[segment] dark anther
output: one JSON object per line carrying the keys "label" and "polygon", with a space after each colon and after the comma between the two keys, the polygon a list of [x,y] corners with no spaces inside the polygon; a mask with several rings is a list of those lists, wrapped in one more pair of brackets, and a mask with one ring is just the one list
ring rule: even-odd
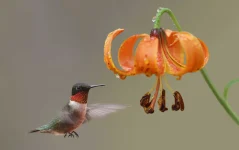
{"label": "dark anther", "polygon": [[141,99],[140,101],[140,105],[143,107],[146,114],[150,114],[154,113],[154,109],[150,107],[151,102],[150,101],[151,94],[147,92]]}
{"label": "dark anther", "polygon": [[172,110],[177,111],[181,108],[180,107],[179,102],[178,104],[176,100],[175,99],[175,104],[172,105]]}
{"label": "dark anther", "polygon": [[140,101],[140,105],[145,108],[145,107],[149,107],[150,103],[150,99],[151,95],[150,93],[146,93],[141,99]]}
{"label": "dark anther", "polygon": [[155,37],[159,38],[159,30],[161,29],[152,29],[150,33],[150,37]]}
{"label": "dark anther", "polygon": [[164,112],[168,110],[168,108],[166,106],[165,94],[165,90],[163,89],[162,93],[158,101],[159,110],[162,112]]}
{"label": "dark anther", "polygon": [[174,92],[175,104],[172,105],[172,110],[177,111],[180,109],[182,112],[184,109],[184,104],[183,99],[181,95],[178,91],[176,91]]}

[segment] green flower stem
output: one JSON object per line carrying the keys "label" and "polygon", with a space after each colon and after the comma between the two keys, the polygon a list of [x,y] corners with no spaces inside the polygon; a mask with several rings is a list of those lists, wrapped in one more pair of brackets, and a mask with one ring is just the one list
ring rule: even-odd
{"label": "green flower stem", "polygon": [[[239,79],[233,80],[227,84],[227,85],[224,90],[224,97],[220,96],[220,95],[216,88],[213,84],[209,77],[205,68],[204,68],[200,70],[200,71],[204,79],[215,96],[219,102],[223,107],[230,117],[239,125],[239,118],[236,113],[232,111],[232,109],[227,100],[227,94],[230,87],[234,84],[238,82],[239,82]],[[157,11],[157,12],[154,24],[154,28],[160,28],[160,25],[161,17],[164,13],[168,13],[168,14],[171,18],[178,30],[178,31],[182,31],[182,30],[175,16],[171,10],[167,8],[159,8]]]}
{"label": "green flower stem", "polygon": [[[223,107],[230,117],[239,125],[239,118],[235,112],[233,112],[231,107],[226,99],[221,97],[218,92],[217,90],[209,78],[209,75],[208,77],[206,69],[201,69],[201,71],[200,69],[201,73],[205,80],[208,85],[219,102]],[[229,87],[228,85],[228,87],[227,90]]]}
{"label": "green flower stem", "polygon": [[160,24],[161,18],[160,20],[161,16],[165,13],[168,13],[169,17],[170,16],[178,30],[181,31],[181,27],[177,20],[175,16],[170,9],[166,8],[159,8],[157,11],[159,12],[156,14],[156,18],[154,19],[156,19],[154,24],[154,28],[160,28]]}
{"label": "green flower stem", "polygon": [[239,82],[239,79],[236,79],[231,81],[225,86],[224,91],[224,99],[227,100],[227,94],[230,87],[234,84],[238,82]]}

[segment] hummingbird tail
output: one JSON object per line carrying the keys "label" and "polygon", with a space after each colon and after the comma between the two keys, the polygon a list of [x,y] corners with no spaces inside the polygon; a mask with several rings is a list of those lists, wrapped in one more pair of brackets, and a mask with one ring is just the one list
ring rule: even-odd
{"label": "hummingbird tail", "polygon": [[28,133],[32,133],[39,132],[41,130],[35,129],[31,131]]}

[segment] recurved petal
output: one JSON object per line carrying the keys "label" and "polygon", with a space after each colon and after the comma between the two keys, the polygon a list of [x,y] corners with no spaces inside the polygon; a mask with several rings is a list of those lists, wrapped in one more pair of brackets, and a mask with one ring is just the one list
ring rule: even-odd
{"label": "recurved petal", "polygon": [[125,71],[129,71],[134,70],[135,61],[134,52],[134,48],[135,44],[137,41],[139,39],[147,36],[147,34],[137,34],[139,35],[134,35],[125,40],[120,47],[118,54],[118,60],[120,65]]}
{"label": "recurved petal", "polygon": [[168,45],[168,51],[170,54],[178,63],[183,64],[184,62],[184,51],[182,48],[178,48],[180,47],[180,43],[179,40],[175,34],[177,34],[177,32],[175,31],[171,31],[173,30],[166,29],[165,32],[167,37]]}
{"label": "recurved petal", "polygon": [[176,36],[177,32],[169,30],[162,30],[160,31],[159,46],[159,51],[162,51],[164,55],[164,62],[166,67],[165,72],[167,72],[169,74],[177,76],[181,76],[181,71],[182,73],[185,69],[184,60],[184,50],[182,47],[178,37]]}
{"label": "recurved petal", "polygon": [[208,59],[208,57],[204,55],[207,54],[208,54],[205,43],[203,46],[200,41],[197,37],[188,32],[179,32],[177,35],[181,44],[182,48],[183,48],[186,55],[186,68],[184,72],[184,73],[189,72],[195,72],[201,69],[205,64],[205,58]]}
{"label": "recurved petal", "polygon": [[127,75],[128,76],[134,74],[134,70],[121,70],[117,68],[116,67],[112,59],[111,50],[112,42],[116,36],[123,32],[125,30],[123,29],[116,29],[116,30],[108,34],[108,35],[105,41],[104,50],[104,61],[107,66],[108,69],[113,71],[115,74],[120,75],[118,76],[122,79],[125,79]]}
{"label": "recurved petal", "polygon": [[[167,44],[162,44],[162,48],[164,52],[165,56],[165,62],[167,66],[166,72],[173,75],[181,77],[184,74],[190,72],[195,72],[202,68],[207,63],[208,59],[208,50],[205,44],[197,38],[191,34],[187,32],[182,32],[168,31],[168,34],[166,31],[167,37]],[[186,57],[186,61],[184,64],[184,57]]]}
{"label": "recurved petal", "polygon": [[198,37],[198,39],[200,42],[203,49],[204,55],[204,66],[203,64],[202,69],[207,63],[209,59],[209,53],[208,48],[204,42],[200,39]]}

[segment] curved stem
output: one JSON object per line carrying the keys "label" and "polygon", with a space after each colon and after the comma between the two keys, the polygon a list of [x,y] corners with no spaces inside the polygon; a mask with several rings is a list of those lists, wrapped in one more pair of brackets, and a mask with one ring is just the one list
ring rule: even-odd
{"label": "curved stem", "polygon": [[224,91],[224,99],[227,100],[227,96],[229,88],[234,84],[239,82],[239,79],[236,79],[231,81],[225,86]]}
{"label": "curved stem", "polygon": [[[214,86],[212,82],[207,74],[207,73],[206,69],[201,69],[200,71],[204,79],[215,96],[219,102],[223,107],[230,117],[239,125],[239,118],[235,112],[233,112],[231,107],[225,99],[225,92],[227,96],[227,92],[230,86],[236,82],[239,82],[239,80],[232,82],[229,83],[226,87],[224,91],[224,97],[221,97],[215,86]],[[171,10],[167,8],[160,8],[157,10],[156,19],[154,24],[154,28],[160,28],[160,19],[161,17],[165,12],[168,13],[178,30],[178,31],[182,31],[181,27],[178,22],[175,16]]]}
{"label": "curved stem", "polygon": [[160,22],[161,18],[160,20],[161,17],[165,12],[168,13],[168,14],[173,21],[178,30],[181,31],[181,27],[177,20],[175,16],[170,9],[166,8],[161,8],[161,7],[157,9],[156,19],[154,24],[154,28],[160,28]]}
{"label": "curved stem", "polygon": [[232,108],[231,107],[225,99],[220,96],[217,90],[211,81],[205,69],[201,69],[201,72],[206,82],[219,102],[223,107],[225,110],[234,121],[239,125],[239,119],[236,113],[232,111]]}

